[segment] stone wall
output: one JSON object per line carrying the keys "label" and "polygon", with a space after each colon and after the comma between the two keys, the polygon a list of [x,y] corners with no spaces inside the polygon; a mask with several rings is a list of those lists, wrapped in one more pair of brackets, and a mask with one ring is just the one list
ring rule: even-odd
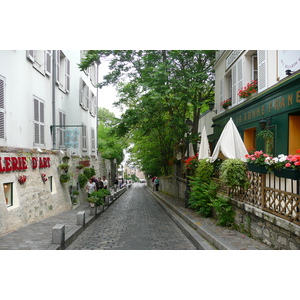
{"label": "stone wall", "polygon": [[[186,180],[179,177],[172,176],[169,176],[165,177],[159,177],[159,183],[160,181],[159,190],[160,191],[166,194],[175,198],[183,201],[184,203],[185,198],[186,184]],[[149,186],[153,187],[152,186],[151,178],[147,180]]]}
{"label": "stone wall", "polygon": [[263,211],[262,210],[241,202],[235,200],[231,200],[235,213],[235,223],[241,228],[239,229],[243,231],[256,239],[260,240],[266,244],[277,249],[293,250],[300,249],[300,226],[294,224],[284,219]]}
{"label": "stone wall", "polygon": [[[75,198],[78,204],[84,203],[87,198],[86,190],[79,187],[78,180],[78,175],[84,171],[75,169],[83,161],[91,167],[95,168],[97,178],[104,175],[108,177],[111,171],[111,162],[98,157],[71,157],[68,162],[69,166],[68,174],[71,174],[71,180],[65,183],[60,183],[60,175],[66,171],[57,169],[62,162],[62,155],[60,152],[48,151],[45,153],[34,153],[21,150],[20,151],[1,153],[1,157],[26,157],[28,168],[23,170],[18,170],[0,173],[0,235],[10,232],[18,228],[73,208],[71,196],[73,190],[78,190],[80,195]],[[50,158],[50,167],[32,169],[32,157],[46,157]],[[12,183],[13,191],[13,206],[7,208],[4,190],[5,183]],[[22,175],[26,175],[26,182],[22,184],[17,179]],[[48,180],[44,182],[40,174],[45,174]],[[51,189],[51,182],[52,184],[52,192]]]}

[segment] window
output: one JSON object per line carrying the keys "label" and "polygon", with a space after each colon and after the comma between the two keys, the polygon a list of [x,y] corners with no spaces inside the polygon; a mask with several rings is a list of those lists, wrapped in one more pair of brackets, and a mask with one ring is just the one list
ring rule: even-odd
{"label": "window", "polygon": [[52,62],[51,58],[52,58],[51,50],[27,50],[26,53],[27,58],[33,63],[33,67],[41,73],[49,76],[51,75],[52,67]]}
{"label": "window", "polygon": [[6,206],[8,207],[13,206],[13,183],[5,183],[3,184],[4,190],[4,195],[6,202]]}
{"label": "window", "polygon": [[253,54],[255,55],[252,55],[251,60],[251,70],[252,72],[251,77],[251,81],[256,80],[258,80],[258,67],[257,54]]}
{"label": "window", "polygon": [[60,111],[59,114],[59,126],[60,124],[59,131],[60,132],[59,139],[59,145],[60,147],[64,147],[65,143],[65,127],[62,127],[66,125],[66,114]]}
{"label": "window", "polygon": [[97,99],[95,95],[94,96],[93,92],[90,92],[90,103],[89,107],[90,113],[93,117],[95,117],[97,113]]}
{"label": "window", "polygon": [[45,127],[44,120],[44,102],[39,99],[35,98],[34,101],[34,145],[41,144],[43,145],[45,143],[44,136],[44,125]]}
{"label": "window", "polygon": [[248,152],[255,150],[256,150],[256,127],[252,128],[251,128],[244,130],[244,143],[246,148]]}
{"label": "window", "polygon": [[297,150],[300,149],[300,134],[299,130],[300,126],[300,115],[290,115],[289,118],[289,151],[288,151],[290,155],[294,155],[297,154]]}
{"label": "window", "polygon": [[92,150],[94,153],[95,149],[95,132],[94,128],[91,128],[91,140]]}
{"label": "window", "polygon": [[4,140],[5,138],[5,82],[4,78],[0,76],[0,139]]}
{"label": "window", "polygon": [[79,103],[81,107],[85,110],[88,110],[89,108],[89,89],[85,82],[80,77],[80,86],[79,93],[80,91],[79,99]]}
{"label": "window", "polygon": [[68,93],[70,92],[70,61],[68,60],[63,52],[57,49],[56,54],[56,82],[59,87],[63,92]]}
{"label": "window", "polygon": [[82,124],[82,149],[83,151],[87,151],[87,134],[86,125]]}

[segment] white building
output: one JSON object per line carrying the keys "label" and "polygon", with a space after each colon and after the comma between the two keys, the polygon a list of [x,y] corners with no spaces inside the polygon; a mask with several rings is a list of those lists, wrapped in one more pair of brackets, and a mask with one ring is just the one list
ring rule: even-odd
{"label": "white building", "polygon": [[[69,191],[77,187],[77,176],[79,171],[74,168],[80,163],[98,168],[97,159],[97,87],[96,89],[98,68],[96,64],[91,67],[85,73],[79,70],[78,65],[84,52],[77,50],[6,50],[0,52],[0,234],[13,230],[26,224],[71,208],[72,204]],[[70,162],[71,180],[66,184],[60,183],[60,176],[61,172],[58,168],[63,156],[70,156]],[[22,183],[22,178],[27,180]],[[42,180],[43,176],[47,181]]]}

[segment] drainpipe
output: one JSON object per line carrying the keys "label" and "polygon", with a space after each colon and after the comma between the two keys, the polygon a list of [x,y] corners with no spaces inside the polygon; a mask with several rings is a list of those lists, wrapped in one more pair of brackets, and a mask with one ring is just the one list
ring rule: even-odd
{"label": "drainpipe", "polygon": [[[56,124],[56,117],[55,110],[56,112],[55,101],[55,96],[56,78],[56,50],[52,50],[52,125],[57,125]],[[53,149],[56,149],[56,127],[54,126],[52,128],[53,145]]]}

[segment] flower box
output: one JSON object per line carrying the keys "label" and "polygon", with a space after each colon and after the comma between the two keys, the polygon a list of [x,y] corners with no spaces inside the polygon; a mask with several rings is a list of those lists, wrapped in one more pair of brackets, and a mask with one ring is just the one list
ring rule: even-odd
{"label": "flower box", "polygon": [[263,174],[267,174],[268,170],[264,167],[266,166],[261,166],[253,164],[249,164],[248,162],[248,170],[254,172],[260,173]]}
{"label": "flower box", "polygon": [[280,177],[287,178],[295,180],[300,180],[300,170],[292,169],[274,169],[274,171],[273,171],[275,176]]}

